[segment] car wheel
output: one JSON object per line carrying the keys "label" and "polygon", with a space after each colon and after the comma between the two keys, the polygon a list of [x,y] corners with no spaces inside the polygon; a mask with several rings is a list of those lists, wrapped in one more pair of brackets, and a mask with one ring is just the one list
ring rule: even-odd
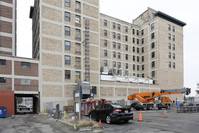
{"label": "car wheel", "polygon": [[124,120],[124,123],[128,123],[129,120]]}
{"label": "car wheel", "polygon": [[108,115],[106,117],[106,123],[109,124],[111,123],[111,117],[112,116]]}

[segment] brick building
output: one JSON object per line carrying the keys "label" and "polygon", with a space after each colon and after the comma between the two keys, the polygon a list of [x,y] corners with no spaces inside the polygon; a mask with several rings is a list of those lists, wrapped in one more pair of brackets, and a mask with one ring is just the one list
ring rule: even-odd
{"label": "brick building", "polygon": [[[85,54],[89,51],[90,87],[96,91],[95,98],[104,98],[115,101],[119,99],[127,99],[127,96],[133,93],[138,92],[156,91],[162,89],[176,89],[183,88],[184,84],[183,77],[183,28],[186,24],[179,20],[159,11],[149,8],[130,23],[101,13],[99,11],[99,0],[43,0],[39,1],[35,1],[34,7],[31,8],[30,16],[33,23],[32,27],[33,31],[33,58],[40,60],[39,73],[41,77],[40,85],[41,109],[47,102],[63,102],[63,105],[68,105],[68,102],[73,99],[73,92],[76,88],[76,84],[85,80]],[[89,50],[85,50],[85,20],[89,20]],[[172,99],[182,99],[182,95],[171,96]]]}
{"label": "brick building", "polygon": [[0,0],[0,106],[4,106],[7,107],[8,111],[8,115],[12,115],[16,113],[16,101],[17,97],[33,97],[34,104],[33,105],[34,112],[40,111],[39,110],[39,72],[38,74],[39,61],[35,59],[31,59],[23,58],[16,57],[16,0]]}

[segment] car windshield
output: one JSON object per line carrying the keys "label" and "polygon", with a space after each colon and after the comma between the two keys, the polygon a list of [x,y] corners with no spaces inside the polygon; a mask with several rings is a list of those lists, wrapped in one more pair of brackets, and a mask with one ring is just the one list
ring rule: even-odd
{"label": "car windshield", "polygon": [[113,104],[111,105],[115,108],[127,108],[127,106],[123,105]]}

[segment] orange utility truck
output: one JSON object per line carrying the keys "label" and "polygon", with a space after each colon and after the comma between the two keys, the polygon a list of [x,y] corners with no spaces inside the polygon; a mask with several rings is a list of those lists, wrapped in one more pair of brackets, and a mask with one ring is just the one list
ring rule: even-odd
{"label": "orange utility truck", "polygon": [[[133,95],[128,96],[128,100],[133,100],[133,101],[131,105],[133,107],[137,110],[146,110],[144,109],[150,110],[154,108],[154,106],[155,104],[158,109],[167,108],[169,108],[171,105],[171,100],[167,97],[161,95],[165,95],[180,94],[186,93],[184,94],[189,95],[191,91],[191,89],[189,88],[184,88],[182,89],[165,90],[164,90],[153,92],[136,93],[132,94]],[[158,98],[159,103],[157,100],[154,100]]]}

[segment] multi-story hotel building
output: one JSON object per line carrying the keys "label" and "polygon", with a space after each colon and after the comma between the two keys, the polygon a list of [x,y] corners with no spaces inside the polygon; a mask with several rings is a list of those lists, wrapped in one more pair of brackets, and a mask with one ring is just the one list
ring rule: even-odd
{"label": "multi-story hotel building", "polygon": [[[73,100],[73,92],[76,88],[77,83],[83,82],[86,78],[84,73],[89,74],[90,87],[95,90],[95,98],[104,98],[115,101],[121,99],[127,100],[127,96],[136,92],[141,92],[156,91],[162,89],[178,89],[183,88],[183,27],[185,23],[159,11],[149,8],[130,23],[101,13],[99,11],[99,0],[35,0],[34,7],[31,7],[30,16],[33,20],[32,31],[33,29],[33,58],[40,59],[39,70],[39,74],[42,78],[39,82],[41,108],[45,103],[52,102],[61,102],[66,106],[70,100]],[[85,34],[89,28],[89,51],[85,46]],[[89,72],[85,70],[85,59],[85,55],[89,55]],[[171,97],[173,99],[177,98],[182,100],[182,95],[176,95]],[[87,19],[90,23],[85,23]]]}

